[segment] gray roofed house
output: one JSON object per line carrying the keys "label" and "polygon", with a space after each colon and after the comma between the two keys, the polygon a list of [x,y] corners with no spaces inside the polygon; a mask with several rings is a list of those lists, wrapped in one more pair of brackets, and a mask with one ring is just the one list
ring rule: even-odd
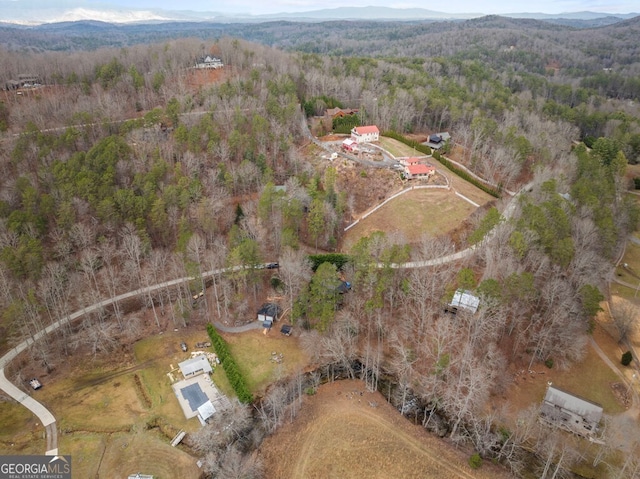
{"label": "gray roofed house", "polygon": [[206,356],[204,355],[199,355],[193,358],[179,363],[179,367],[182,373],[185,378],[192,377],[204,373],[212,373],[212,368]]}
{"label": "gray roofed house", "polygon": [[588,400],[579,397],[553,386],[549,385],[544,399],[540,409],[540,415],[541,419],[553,425],[561,427],[569,431],[582,436],[590,436],[594,434],[601,419],[603,412],[603,408],[599,405]]}
{"label": "gray roofed house", "polygon": [[447,132],[441,132],[443,133],[438,133],[430,135],[427,141],[426,141],[421,144],[427,146],[434,150],[438,150],[445,146],[446,142],[451,138],[450,134]]}

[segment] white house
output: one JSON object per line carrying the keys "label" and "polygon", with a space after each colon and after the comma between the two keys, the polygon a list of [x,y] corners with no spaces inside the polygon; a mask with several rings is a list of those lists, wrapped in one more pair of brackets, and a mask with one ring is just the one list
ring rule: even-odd
{"label": "white house", "polygon": [[358,144],[377,141],[379,140],[379,129],[374,124],[369,126],[362,126],[354,127],[351,131],[351,139]]}
{"label": "white house", "polygon": [[179,367],[184,377],[187,378],[195,376],[204,373],[212,373],[212,368],[206,356],[204,355],[199,355],[193,358],[179,363]]}
{"label": "white house", "polygon": [[216,57],[211,56],[207,55],[207,56],[198,60],[196,64],[195,68],[202,69],[217,69],[225,67],[222,60]]}

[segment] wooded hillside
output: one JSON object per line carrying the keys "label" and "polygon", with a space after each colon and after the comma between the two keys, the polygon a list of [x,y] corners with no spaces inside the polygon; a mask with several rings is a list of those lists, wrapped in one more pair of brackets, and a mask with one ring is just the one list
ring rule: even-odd
{"label": "wooded hillside", "polygon": [[[2,85],[26,72],[39,78],[39,86],[0,92],[0,264],[1,349],[5,349],[73,311],[123,292],[183,276],[195,276],[193,282],[159,289],[142,300],[157,322],[166,314],[176,326],[187,322],[193,310],[192,296],[210,285],[215,301],[203,304],[208,318],[239,321],[252,315],[251,306],[271,288],[281,293],[294,321],[308,331],[305,344],[317,365],[340,364],[347,375],[362,377],[372,389],[385,376],[395,380],[394,400],[403,409],[417,403],[448,421],[447,435],[525,476],[532,469],[547,478],[549,461],[554,460],[559,474],[569,474],[580,455],[565,444],[530,437],[528,429],[501,430],[489,409],[491,398],[509,388],[509,367],[569,367],[583,358],[595,315],[607,293],[615,261],[638,220],[637,206],[625,193],[632,186],[624,171],[628,163],[640,163],[639,19],[595,29],[576,29],[534,21],[487,17],[462,23],[401,24],[397,23],[262,24],[224,29],[263,44],[203,31],[200,38],[153,41],[156,30],[146,30],[149,43],[97,49],[71,35],[66,52],[44,51],[50,34],[20,29],[12,45],[3,26],[0,55]],[[450,131],[460,162],[498,189],[502,197],[453,238],[443,234],[409,245],[400,236],[375,233],[356,243],[341,274],[353,283],[353,294],[337,295],[340,273],[335,264],[323,261],[313,272],[307,253],[339,251],[345,224],[364,212],[356,208],[356,195],[334,165],[321,163],[308,135],[307,117],[324,115],[334,105],[358,109],[357,122],[405,136]],[[40,344],[31,354],[48,369],[83,349],[100,355],[138,337],[140,324],[124,319],[130,305],[117,305],[60,330],[58,340]],[[457,288],[476,291],[483,306],[476,314],[446,314],[443,309]],[[435,258],[481,243],[467,258],[428,268],[396,268],[398,264]],[[219,73],[198,72],[191,68],[202,53],[218,55],[226,66]],[[268,286],[255,271],[269,261],[279,261],[278,277]],[[633,477],[633,467],[611,462],[612,477]],[[201,273],[224,267],[233,269],[207,283]],[[640,456],[630,455],[637,470]],[[98,46],[104,38],[92,31]]]}

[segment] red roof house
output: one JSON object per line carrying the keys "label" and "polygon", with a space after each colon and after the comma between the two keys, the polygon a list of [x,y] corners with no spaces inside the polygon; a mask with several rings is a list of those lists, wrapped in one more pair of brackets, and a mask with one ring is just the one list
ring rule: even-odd
{"label": "red roof house", "polygon": [[351,130],[351,137],[357,144],[369,142],[378,141],[379,137],[379,129],[374,124],[369,126],[362,126],[356,127]]}
{"label": "red roof house", "polygon": [[428,178],[435,174],[435,167],[429,165],[421,164],[411,164],[405,167],[405,176],[407,179],[424,178]]}

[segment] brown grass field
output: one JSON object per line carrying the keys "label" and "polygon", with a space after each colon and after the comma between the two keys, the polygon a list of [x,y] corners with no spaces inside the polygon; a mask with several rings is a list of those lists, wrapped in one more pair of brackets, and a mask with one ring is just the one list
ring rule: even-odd
{"label": "brown grass field", "polygon": [[343,241],[343,250],[347,251],[362,237],[367,236],[375,231],[382,231],[388,234],[392,232],[399,232],[410,243],[418,242],[424,235],[435,236],[446,234],[457,227],[476,210],[475,206],[455,195],[451,191],[436,189],[418,189],[406,193],[393,200],[346,232]]}
{"label": "brown grass field", "polygon": [[259,453],[266,465],[266,478],[315,479],[381,478],[462,479],[499,479],[511,477],[501,469],[487,463],[474,472],[468,465],[468,458],[473,451],[462,451],[426,432],[421,426],[412,424],[387,403],[381,393],[367,393],[362,382],[345,380],[321,386],[316,395],[305,397],[303,407],[294,422],[286,424],[263,442]]}

